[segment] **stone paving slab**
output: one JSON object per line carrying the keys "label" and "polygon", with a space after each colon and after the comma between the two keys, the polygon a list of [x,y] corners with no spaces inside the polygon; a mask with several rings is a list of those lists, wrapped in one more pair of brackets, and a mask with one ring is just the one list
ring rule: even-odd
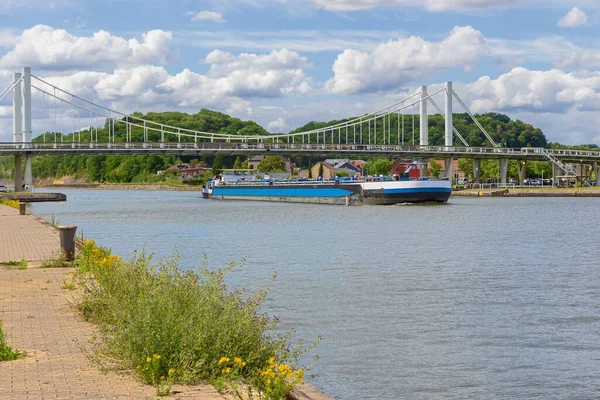
{"label": "stone paving slab", "polygon": [[[88,360],[85,354],[89,349],[89,340],[95,332],[95,327],[83,320],[73,306],[73,292],[61,288],[64,280],[74,270],[65,268],[47,269],[36,268],[20,269],[0,265],[0,315],[10,346],[26,353],[26,357],[17,361],[0,362],[0,400],[11,399],[157,399],[154,388],[141,384],[134,376],[102,372]],[[52,227],[43,224],[32,216],[21,216],[4,206],[0,206],[0,261],[25,259],[29,261],[46,260],[58,247],[58,236]],[[192,387],[175,385],[170,399],[224,400],[229,398],[220,394],[210,385]]]}
{"label": "stone paving slab", "polygon": [[41,223],[39,219],[30,215],[19,215],[19,211],[5,205],[0,205],[0,262],[17,261],[24,259],[35,264],[39,264],[51,258],[53,253],[59,251],[60,247],[60,243],[58,231],[55,228],[48,224]]}

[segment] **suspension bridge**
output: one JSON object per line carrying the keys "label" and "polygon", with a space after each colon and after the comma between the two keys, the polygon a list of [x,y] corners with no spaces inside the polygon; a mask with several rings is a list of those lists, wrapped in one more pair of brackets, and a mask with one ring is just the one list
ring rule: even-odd
{"label": "suspension bridge", "polygon": [[[446,179],[452,179],[452,161],[457,158],[472,158],[475,181],[479,181],[480,163],[482,159],[499,159],[501,180],[505,184],[509,160],[517,160],[520,182],[525,181],[526,161],[546,161],[552,163],[554,176],[565,175],[579,179],[600,173],[600,151],[591,151],[535,148],[507,148],[499,146],[475,117],[453,89],[450,81],[444,87],[432,93],[424,86],[410,96],[374,112],[323,128],[287,134],[239,135],[198,131],[160,123],[109,108],[83,98],[32,74],[28,66],[19,73],[14,73],[13,80],[0,94],[0,102],[12,93],[13,105],[13,142],[0,142],[0,156],[15,156],[15,187],[20,187],[22,183],[32,186],[31,160],[33,156],[86,155],[161,155],[170,154],[179,156],[276,154],[281,155],[304,155],[353,158],[373,156],[419,159],[445,159]],[[453,124],[453,108],[455,99],[472,120],[490,145],[486,147],[472,147]],[[429,146],[429,105],[444,118],[444,146]],[[41,130],[36,141],[32,141],[32,109],[40,112]],[[415,137],[415,113],[405,114],[419,107],[419,136],[417,145]],[[444,112],[434,100],[435,95],[444,97]],[[124,130],[125,135],[117,135],[117,129]],[[426,168],[421,168],[422,177],[426,174]],[[455,138],[461,142],[459,146],[454,145]],[[22,170],[23,158],[25,162],[24,174]],[[410,136],[406,130],[410,125]],[[36,107],[32,105],[35,97]]]}

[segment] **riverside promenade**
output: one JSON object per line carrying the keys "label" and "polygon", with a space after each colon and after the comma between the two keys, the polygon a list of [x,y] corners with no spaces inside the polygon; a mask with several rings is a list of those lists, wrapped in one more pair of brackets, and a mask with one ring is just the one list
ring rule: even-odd
{"label": "riverside promenade", "polygon": [[[75,269],[63,268],[38,268],[41,264],[59,250],[59,235],[55,228],[30,215],[20,216],[18,210],[0,204],[0,262],[27,260],[27,269],[21,269],[16,266],[0,265],[0,317],[8,337],[8,343],[14,348],[25,353],[25,357],[16,361],[0,362],[0,399],[157,399],[154,388],[141,384],[134,376],[112,372],[104,373],[88,359],[89,352],[89,340],[95,332],[95,327],[83,320],[73,306],[73,292],[62,288],[64,279],[68,280]],[[219,394],[210,384],[196,387],[174,385],[172,394],[166,399],[182,399],[219,400],[232,398]]]}

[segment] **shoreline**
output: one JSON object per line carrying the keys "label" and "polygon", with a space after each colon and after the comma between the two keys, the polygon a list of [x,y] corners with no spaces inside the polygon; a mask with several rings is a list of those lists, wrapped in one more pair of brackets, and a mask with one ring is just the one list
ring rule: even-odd
{"label": "shoreline", "polygon": [[471,189],[453,190],[451,197],[455,196],[459,197],[463,196],[468,197],[548,197],[600,197],[600,187],[597,188],[592,188],[514,188],[490,189]]}
{"label": "shoreline", "polygon": [[[0,238],[4,238],[0,251],[0,315],[10,346],[26,354],[23,358],[13,361],[0,362],[0,387],[7,389],[0,394],[0,399],[29,397],[36,398],[51,396],[81,398],[121,398],[156,399],[154,387],[142,383],[130,373],[103,372],[89,360],[90,340],[95,334],[97,327],[85,321],[74,307],[75,293],[65,287],[67,282],[72,279],[75,268],[40,268],[43,263],[53,257],[60,248],[59,230],[47,221],[32,214],[20,215],[18,210],[0,203]],[[194,386],[175,384],[170,395],[162,398],[169,399],[186,397],[201,400],[232,400],[236,398],[228,392],[220,393],[210,384],[194,385]],[[293,390],[287,397],[293,400],[334,400],[312,384],[306,382]],[[21,269],[7,262],[25,260],[27,266]]]}

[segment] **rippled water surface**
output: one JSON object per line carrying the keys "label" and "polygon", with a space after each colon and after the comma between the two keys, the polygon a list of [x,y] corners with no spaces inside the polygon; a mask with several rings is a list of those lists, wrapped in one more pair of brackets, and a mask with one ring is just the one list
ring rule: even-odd
{"label": "rippled water surface", "polygon": [[31,211],[48,219],[53,215],[63,224],[75,224],[88,236],[124,256],[143,248],[165,258],[176,247],[184,267],[197,267],[205,253],[212,268],[245,258],[244,266],[232,276],[232,284],[247,282],[256,289],[270,283],[272,272],[278,273],[264,311],[280,318],[282,328],[297,327],[298,336],[310,342],[320,334],[323,338],[316,351],[320,358],[312,372],[318,376],[311,382],[338,399],[489,399],[558,398],[588,399],[600,397],[600,263],[598,213],[600,198],[453,198],[444,206],[349,207],[320,205],[202,200],[199,192],[72,190],[62,190],[69,197],[66,203],[35,204]]}

